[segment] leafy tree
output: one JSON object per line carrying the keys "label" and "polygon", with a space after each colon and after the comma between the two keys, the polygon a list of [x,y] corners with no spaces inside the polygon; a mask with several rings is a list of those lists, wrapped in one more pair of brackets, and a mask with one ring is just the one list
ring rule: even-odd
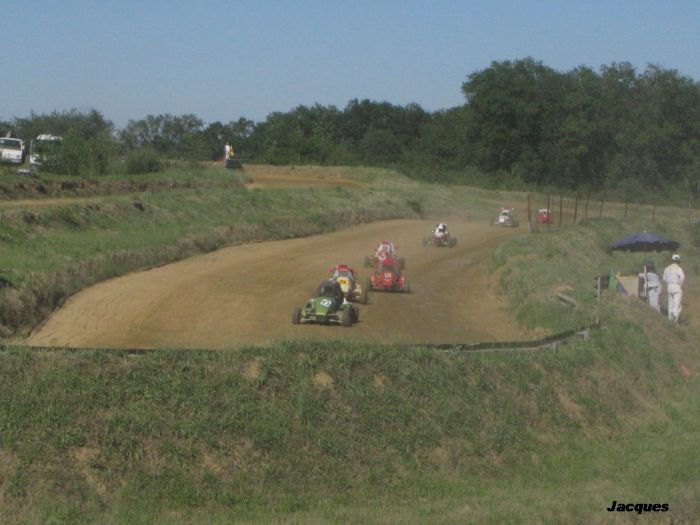
{"label": "leafy tree", "polygon": [[27,118],[14,118],[14,125],[20,137],[27,141],[34,139],[40,134],[49,134],[62,136],[72,133],[77,138],[85,140],[99,140],[106,141],[111,140],[114,129],[112,122],[105,119],[103,115],[93,108],[84,114],[76,109],[71,110],[59,112],[55,111],[49,114],[37,114],[32,111]]}
{"label": "leafy tree", "polygon": [[202,133],[204,124],[202,120],[195,115],[191,114],[176,116],[168,114],[150,115],[140,120],[130,120],[119,135],[124,147],[128,150],[148,147],[162,154],[178,158],[195,158],[198,154],[198,136]]}
{"label": "leafy tree", "polygon": [[382,129],[370,128],[359,142],[358,146],[361,152],[363,163],[370,165],[385,165],[395,163],[401,159],[403,152],[401,142],[391,130],[387,129]]}

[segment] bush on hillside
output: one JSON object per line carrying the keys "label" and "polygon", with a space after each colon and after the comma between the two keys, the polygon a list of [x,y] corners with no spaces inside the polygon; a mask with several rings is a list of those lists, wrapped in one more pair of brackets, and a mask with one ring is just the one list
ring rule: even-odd
{"label": "bush on hillside", "polygon": [[55,160],[50,167],[43,168],[56,173],[78,176],[106,174],[112,154],[112,145],[107,137],[81,138],[72,132],[64,137],[61,147],[57,151]]}
{"label": "bush on hillside", "polygon": [[130,175],[139,174],[160,172],[164,169],[165,165],[163,161],[154,150],[147,148],[143,148],[131,151],[126,156],[124,162],[124,169],[126,173]]}

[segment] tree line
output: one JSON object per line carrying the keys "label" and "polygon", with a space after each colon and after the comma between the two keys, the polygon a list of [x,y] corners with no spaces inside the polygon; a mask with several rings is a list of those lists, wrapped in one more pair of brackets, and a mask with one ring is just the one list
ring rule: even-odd
{"label": "tree line", "polygon": [[262,123],[243,118],[234,121],[206,123],[195,115],[149,115],[118,130],[96,110],[83,113],[73,110],[26,117],[0,123],[0,131],[12,130],[25,140],[43,132],[61,135],[74,161],[66,172],[105,173],[113,158],[150,158],[154,169],[161,165],[153,159],[217,160],[223,155],[223,144],[230,141],[241,160],[258,163],[391,166],[425,179],[507,186],[531,185],[562,188],[619,189],[631,193],[663,192],[671,187],[700,196],[700,84],[676,71],[650,65],[638,72],[630,63],[614,63],[595,70],[585,65],[563,73],[529,57],[521,60],[493,62],[489,67],[469,74],[461,87],[464,105],[430,113],[416,104],[400,105],[369,100],[352,100],[341,110],[334,106],[299,106],[287,112],[273,112]]}

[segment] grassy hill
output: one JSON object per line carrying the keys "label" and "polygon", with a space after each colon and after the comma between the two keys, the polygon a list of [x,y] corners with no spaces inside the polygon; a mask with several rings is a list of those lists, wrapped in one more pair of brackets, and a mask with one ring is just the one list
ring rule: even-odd
{"label": "grassy hill", "polygon": [[594,334],[590,340],[538,353],[455,354],[372,346],[287,343],[237,352],[161,351],[137,356],[101,351],[80,352],[7,350],[0,357],[0,449],[3,522],[228,522],[233,518],[257,524],[295,515],[291,522],[447,523],[570,522],[579,515],[585,523],[606,522],[604,507],[615,501],[670,503],[674,520],[698,515],[698,379],[684,377],[679,364],[696,371],[698,362],[686,346],[653,348],[632,325]]}
{"label": "grassy hill", "polygon": [[[134,355],[121,351],[5,348],[0,354],[0,521],[11,523],[519,523],[695,523],[700,515],[700,406],[699,400],[700,342],[695,237],[671,209],[660,211],[658,229],[682,241],[689,290],[683,325],[671,324],[640,302],[605,291],[600,306],[595,300],[592,277],[610,270],[637,271],[643,255],[606,253],[609,240],[647,224],[604,219],[511,239],[494,253],[492,266],[519,322],[549,332],[599,319],[602,327],[587,340],[536,352],[462,353],[370,345],[288,342],[237,351],[159,351]],[[464,216],[487,217],[500,195],[409,184],[401,180],[379,179],[367,190],[274,191],[153,195],[143,199],[144,209],[118,215],[130,202],[117,200],[71,230],[70,221],[57,218],[83,212],[73,206],[42,211],[41,228],[18,229],[16,246],[62,241],[60,251],[78,260],[105,239],[105,253],[149,253],[161,238],[165,247],[179,239],[188,220],[205,236],[233,216],[257,232],[271,232],[270,224],[291,223],[280,202],[317,206],[294,217],[292,224],[312,232],[337,227],[338,212],[349,218],[359,209],[419,214],[461,203]],[[646,516],[606,512],[613,500],[628,503],[669,503],[670,511]],[[145,242],[123,247],[157,216],[163,219],[144,235]],[[557,300],[552,292],[563,289],[577,300],[575,309]],[[210,211],[211,203],[220,204],[220,214]],[[80,241],[94,243],[80,252]]]}

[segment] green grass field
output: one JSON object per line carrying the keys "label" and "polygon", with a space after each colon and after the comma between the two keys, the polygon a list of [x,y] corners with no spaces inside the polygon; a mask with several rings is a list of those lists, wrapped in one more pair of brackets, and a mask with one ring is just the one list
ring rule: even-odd
{"label": "green grass field", "polygon": [[[0,353],[0,523],[360,523],[395,524],[510,523],[696,523],[700,515],[699,333],[694,303],[698,293],[695,237],[672,208],[659,210],[655,230],[682,241],[689,296],[684,324],[672,325],[643,303],[608,292],[596,304],[592,277],[611,271],[636,272],[645,257],[664,267],[661,255],[609,254],[605,249],[614,238],[649,226],[643,218],[587,220],[577,225],[513,238],[496,249],[491,266],[518,322],[547,333],[599,320],[602,326],[586,340],[536,352],[459,353],[383,346],[286,341],[269,347],[227,351],[156,351],[136,356],[120,351],[5,348]],[[522,195],[423,185],[392,176],[369,177],[370,187],[361,191],[338,188],[304,190],[184,189],[102,197],[96,210],[86,204],[2,211],[0,274],[14,285],[3,289],[4,316],[15,306],[29,317],[3,323],[8,332],[32,325],[67,293],[102,278],[237,242],[323,232],[348,224],[382,218],[426,215],[450,209],[463,219],[488,220],[496,203]],[[644,515],[606,512],[613,500],[628,503],[669,503],[669,512]],[[61,288],[45,285],[77,268],[85,268]],[[563,288],[578,302],[575,308],[559,301],[552,293]],[[37,296],[45,302],[10,302]],[[35,295],[20,296],[19,290],[35,290]]]}
{"label": "green grass field", "polygon": [[678,369],[679,358],[691,368],[698,364],[683,352],[652,347],[629,325],[553,351],[529,353],[452,354],[377,346],[285,343],[269,348],[252,348],[237,352],[161,351],[135,356],[96,350],[79,352],[6,350],[0,360],[0,414],[3,503],[0,517],[3,521],[54,522],[200,522],[293,522],[440,523],[607,522],[605,508],[613,500],[671,503],[674,518],[697,515],[699,488],[697,378],[686,380]]}

